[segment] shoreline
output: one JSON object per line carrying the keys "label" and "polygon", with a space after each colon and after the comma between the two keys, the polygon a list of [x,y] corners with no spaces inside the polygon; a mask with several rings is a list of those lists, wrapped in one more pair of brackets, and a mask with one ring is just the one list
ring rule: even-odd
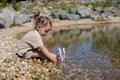
{"label": "shoreline", "polygon": [[[75,26],[81,25],[83,25],[78,27],[80,28],[89,28],[88,25],[97,25],[101,24],[99,25],[106,24],[117,24],[115,23],[119,24],[120,22],[120,17],[115,17],[109,16],[109,20],[105,21],[95,21],[91,19],[86,19],[88,18],[79,20],[76,21],[64,20],[59,20],[55,19],[57,20],[52,20],[53,24],[53,30],[57,31],[55,30],[57,30],[69,28],[74,27],[75,29]],[[84,26],[85,27],[83,27],[83,26]]]}
{"label": "shoreline", "polygon": [[[120,22],[120,17],[115,17],[109,16],[109,20],[105,21],[95,21],[91,19],[87,19],[86,17],[86,19],[76,20],[77,21],[64,20],[52,19],[53,26],[53,30],[56,31],[57,30],[69,28],[74,28],[72,27],[76,28],[74,27],[80,25],[83,25],[78,27],[81,28],[89,28],[86,26],[90,25],[94,25],[103,24],[117,24],[115,23],[119,24]],[[26,27],[24,28],[33,29],[33,25],[32,20],[31,22],[23,24],[24,27],[23,28]]]}
{"label": "shoreline", "polygon": [[[62,20],[52,19],[53,27],[52,31],[58,31],[62,29],[63,31],[63,29],[78,28],[85,28],[83,29],[88,28],[94,27],[92,26],[95,25],[100,25],[109,24],[107,25],[116,24],[120,24],[120,17],[114,17],[110,16],[109,19],[111,20],[105,21],[95,21],[91,19],[83,19],[75,21],[66,20]],[[8,28],[0,29],[0,33],[3,34],[6,32],[8,32],[10,33],[5,36],[9,35],[7,36],[18,38],[19,35],[29,31],[30,30],[34,29],[33,28],[33,21],[31,21],[31,22],[23,24],[24,25],[19,26],[15,26],[11,28]]]}
{"label": "shoreline", "polygon": [[98,24],[109,24],[116,23],[120,23],[120,17],[114,17],[110,16],[109,19],[110,20],[102,21],[95,21],[91,19],[86,19],[88,18],[74,21],[66,20],[53,20],[53,26],[57,26],[57,27],[61,26],[65,27],[65,26],[78,25],[85,25]]}
{"label": "shoreline", "polygon": [[[45,37],[47,38],[47,37],[49,38],[52,32],[57,31],[70,29],[75,28],[79,28],[86,29],[91,28],[97,25],[98,27],[104,25],[108,24],[109,25],[118,25],[120,24],[120,17],[111,17],[111,20],[109,21],[99,21],[97,22],[90,19],[82,19],[77,21],[61,20],[52,20],[53,24],[53,28],[52,31],[48,34],[49,35]],[[11,45],[12,44],[16,43],[14,46],[15,49],[15,45],[16,45],[20,37],[25,33],[31,30],[33,30],[33,23],[31,20],[31,22],[23,24],[24,25],[19,26],[15,26],[11,28],[8,28],[0,29],[0,33],[1,35],[0,40],[1,38],[0,44],[6,43],[9,39],[11,41]],[[5,53],[10,51],[10,53],[14,53],[15,51],[13,48],[13,52],[12,50],[11,52],[12,46],[10,50],[7,49],[7,46],[5,50],[3,48],[6,46],[0,46],[2,47],[1,50],[2,48],[1,52]],[[119,27],[120,27],[120,26],[117,26]]]}
{"label": "shoreline", "polygon": [[[47,77],[49,78],[49,74],[55,75],[53,74],[56,73],[58,74],[61,73],[61,69],[60,71],[59,69],[54,67],[54,64],[49,63],[40,61],[41,60],[34,59],[33,61],[32,59],[28,60],[23,60],[23,59],[21,60],[20,58],[15,58],[17,57],[13,56],[16,52],[16,47],[18,43],[19,39],[24,33],[28,32],[28,31],[33,29],[33,24],[34,23],[31,22],[27,23],[20,27],[21,26],[18,26],[11,28],[0,29],[0,46],[1,44],[0,49],[1,53],[4,53],[4,55],[0,61],[1,63],[1,67],[0,67],[2,71],[5,71],[0,73],[3,74],[2,77],[3,78],[8,79],[4,76],[11,76],[8,78],[13,78],[13,76],[18,76],[18,79],[22,74],[26,74],[27,73],[23,70],[26,70],[26,66],[23,66],[27,64],[28,68],[28,73],[31,75],[27,75],[26,77],[32,77],[31,74],[34,77],[36,76],[38,72],[43,73],[40,77],[44,77],[43,75],[45,74],[46,77],[45,77],[47,80],[46,76]],[[88,28],[92,27],[92,24],[96,24],[96,23],[101,26],[103,25],[98,22],[92,21],[93,20],[87,19],[82,20],[84,19],[77,21],[54,21],[53,24],[53,30],[51,31],[55,30],[68,29],[72,28],[76,28],[77,26],[72,26],[75,25],[80,25],[82,26],[78,26],[78,28]],[[119,23],[120,25],[120,18],[116,17],[114,20],[110,20],[116,22],[114,23]],[[34,71],[35,69],[39,69],[39,71],[35,71],[36,75],[35,73],[34,76],[33,73],[30,71]],[[31,64],[36,61],[37,62],[33,65],[36,65],[34,68],[32,64],[31,66]],[[19,70],[18,64],[23,68],[21,68]],[[50,33],[47,37],[48,38],[53,36],[50,36]],[[7,73],[9,72],[12,71],[13,73],[14,74]],[[10,65],[9,68],[5,65]],[[111,26],[111,23],[113,23],[113,22],[109,22]],[[52,72],[48,72],[51,70],[52,68]],[[20,73],[17,73],[18,69]],[[14,64],[16,66],[11,66]],[[36,63],[40,63],[41,64],[36,64]],[[95,23],[94,23],[92,22],[96,22]],[[86,26],[83,26],[84,25]],[[5,60],[7,61],[4,61]],[[21,62],[22,61],[22,64]]]}

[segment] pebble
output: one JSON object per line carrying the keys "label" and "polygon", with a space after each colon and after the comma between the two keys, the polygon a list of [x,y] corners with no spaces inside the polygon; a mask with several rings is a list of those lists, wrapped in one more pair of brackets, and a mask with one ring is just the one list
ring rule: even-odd
{"label": "pebble", "polygon": [[50,75],[54,75],[59,72],[59,69],[55,68],[55,64],[51,63],[53,62],[42,61],[39,59],[24,59],[18,58],[15,54],[17,49],[16,48],[18,41],[21,35],[22,34],[23,34],[29,30],[30,30],[30,28],[26,28],[26,29],[23,27],[14,27],[16,28],[12,28],[0,29],[0,36],[1,34],[0,39],[0,78],[5,80],[27,80],[25,79],[34,80],[32,79],[37,80],[51,80],[50,77],[51,79]]}

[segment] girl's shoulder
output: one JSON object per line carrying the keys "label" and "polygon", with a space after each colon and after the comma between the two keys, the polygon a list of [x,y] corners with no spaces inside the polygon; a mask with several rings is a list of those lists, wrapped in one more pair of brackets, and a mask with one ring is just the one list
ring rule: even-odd
{"label": "girl's shoulder", "polygon": [[42,38],[38,31],[34,30],[32,30],[28,32],[20,39],[23,41],[31,40],[32,41],[37,40],[41,40]]}
{"label": "girl's shoulder", "polygon": [[41,36],[37,30],[32,30],[30,31],[25,35],[30,36],[36,37]]}
{"label": "girl's shoulder", "polygon": [[31,36],[35,36],[36,32],[35,30],[31,30],[27,32],[23,35],[23,37],[22,38]]}
{"label": "girl's shoulder", "polygon": [[30,35],[37,34],[37,31],[35,30],[31,30],[26,33],[26,34]]}

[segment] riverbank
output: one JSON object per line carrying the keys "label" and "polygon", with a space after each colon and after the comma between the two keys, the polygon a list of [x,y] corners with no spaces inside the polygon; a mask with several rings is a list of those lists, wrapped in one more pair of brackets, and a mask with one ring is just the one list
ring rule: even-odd
{"label": "riverbank", "polygon": [[[90,25],[103,24],[113,24],[120,23],[120,17],[115,17],[109,16],[109,20],[103,21],[95,21],[91,19],[86,19],[88,18],[84,19],[76,20],[77,21],[64,20],[52,19],[53,26],[53,30],[56,31],[57,30],[70,28],[75,27],[77,27],[77,25],[83,25],[78,27],[81,28],[90,28],[86,25]],[[32,27],[33,23],[31,22],[29,23],[28,23],[22,25],[27,27],[26,28],[31,28],[32,30]],[[73,27],[73,25],[74,25],[74,26]],[[29,26],[30,27],[28,27],[28,26]],[[91,25],[91,27],[92,27],[92,26]]]}
{"label": "riverbank", "polygon": [[[42,62],[38,60],[34,59],[36,60],[29,59],[31,60],[23,60],[18,58],[17,59],[15,55],[11,55],[11,54],[15,54],[16,50],[16,46],[18,42],[20,37],[25,33],[33,29],[33,23],[31,22],[27,23],[22,25],[23,26],[18,26],[10,28],[0,29],[0,56],[1,54],[0,61],[1,65],[0,66],[0,71],[1,69],[0,75],[2,79],[19,79],[17,78],[24,79],[34,79],[38,78],[43,79],[49,78],[47,79],[55,78],[55,76],[50,76],[53,75],[59,74],[60,70],[56,68],[55,68],[54,64],[47,62]],[[107,23],[111,25],[111,23],[120,23],[120,17],[109,17],[110,20],[108,21],[101,21],[97,22],[90,19],[82,19],[77,21],[73,21],[63,20],[64,21],[58,20],[52,20],[53,24],[53,30],[51,31],[55,31],[63,29],[78,28],[88,28],[92,27],[92,24],[102,24]],[[77,25],[81,25],[82,26],[77,26]],[[25,66],[28,65],[28,67]],[[32,65],[34,64],[35,66]],[[53,65],[52,67],[50,66]],[[34,74],[33,72],[34,70]],[[40,74],[42,75],[39,75]]]}
{"label": "riverbank", "polygon": [[[99,24],[109,24],[116,23],[120,23],[120,17],[115,17],[109,16],[109,20],[103,21],[95,21],[91,19],[83,19],[75,21],[63,20],[53,20],[53,25],[55,29],[57,28],[61,28],[66,26],[79,25],[86,25]],[[82,26],[81,27],[82,29]]]}
{"label": "riverbank", "polygon": [[[17,42],[21,35],[27,32],[28,31],[33,29],[33,23],[31,20],[31,22],[23,24],[22,26],[17,26],[10,28],[0,29],[0,36],[1,34],[0,38],[0,42],[1,48],[0,46],[0,51],[4,53],[9,52],[10,52],[14,53],[15,51],[16,46]],[[58,20],[52,19],[53,24],[53,28],[52,31],[58,31],[62,29],[77,28],[91,28],[93,24],[94,25],[95,25],[110,24],[108,25],[113,24],[120,23],[120,17],[109,17],[109,20],[107,21],[96,21],[89,19],[83,19],[75,21],[63,20]],[[82,26],[77,26],[77,25],[81,25]],[[8,44],[8,46],[5,45]],[[9,49],[10,48],[12,49]]]}

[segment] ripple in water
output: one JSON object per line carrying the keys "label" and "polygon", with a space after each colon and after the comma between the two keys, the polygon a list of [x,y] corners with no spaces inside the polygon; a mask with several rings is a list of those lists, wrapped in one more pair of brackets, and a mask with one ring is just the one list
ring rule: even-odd
{"label": "ripple in water", "polygon": [[58,75],[54,75],[56,76],[56,80],[95,80],[119,80],[120,78],[120,39],[120,28],[119,24],[114,24],[110,25],[106,24],[107,25],[92,25],[92,27],[88,29],[76,28],[65,30],[61,30],[57,32],[53,32],[52,35],[52,37],[45,41],[46,45],[48,46],[51,51],[55,51],[58,47],[65,47],[67,52],[66,54],[66,58],[65,62],[62,63],[60,68],[62,69],[62,73]]}

